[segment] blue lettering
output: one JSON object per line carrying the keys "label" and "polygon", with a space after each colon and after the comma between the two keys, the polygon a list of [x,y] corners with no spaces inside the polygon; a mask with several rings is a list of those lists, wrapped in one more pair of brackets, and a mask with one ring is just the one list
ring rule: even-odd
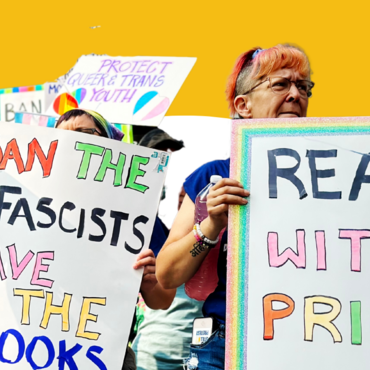
{"label": "blue lettering", "polygon": [[[21,333],[13,329],[9,329],[1,334],[0,339],[0,362],[14,364],[19,362],[22,358],[24,354],[25,348],[25,343]],[[16,359],[13,363],[12,361],[5,358],[4,357],[3,352],[5,343],[7,338],[9,334],[13,335],[17,341],[18,343],[18,354]]]}
{"label": "blue lettering", "polygon": [[104,349],[98,346],[91,346],[88,350],[86,354],[86,357],[90,359],[100,370],[107,370],[107,368],[103,362],[98,357],[93,354],[93,352],[100,354],[103,350]]}
{"label": "blue lettering", "polygon": [[[45,336],[42,336],[38,337],[34,337],[28,346],[26,352],[26,358],[27,360],[30,364],[33,370],[42,369],[49,367],[52,363],[55,357],[55,352],[54,347],[50,339]],[[47,349],[48,353],[48,359],[45,365],[43,366],[38,366],[33,360],[32,356],[35,346],[38,341],[40,341],[44,343]]]}
{"label": "blue lettering", "polygon": [[56,358],[60,361],[58,361],[58,369],[60,370],[64,370],[65,362],[68,365],[70,370],[78,370],[78,368],[73,358],[74,355],[81,350],[82,346],[79,344],[77,344],[73,347],[67,351],[66,348],[66,341],[64,340],[59,342],[59,356]]}

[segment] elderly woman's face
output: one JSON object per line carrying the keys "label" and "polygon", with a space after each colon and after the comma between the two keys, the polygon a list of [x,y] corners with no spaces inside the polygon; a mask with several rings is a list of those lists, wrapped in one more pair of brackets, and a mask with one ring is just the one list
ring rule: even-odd
{"label": "elderly woman's face", "polygon": [[[101,135],[101,131],[100,130],[96,125],[93,119],[87,115],[86,114],[79,116],[75,117],[71,117],[70,119],[63,121],[57,126],[58,129],[62,129],[67,130],[84,132],[89,133],[96,135]],[[92,129],[94,130],[89,130]]]}
{"label": "elderly woman's face", "polygon": [[[289,118],[306,117],[308,105],[308,98],[303,98],[300,94],[295,84],[291,84],[289,92],[281,95],[274,93],[271,89],[267,80],[266,82],[257,87],[250,93],[235,100],[235,105],[238,112],[243,118]],[[268,77],[284,77],[292,81],[304,80],[306,77],[301,75],[296,69],[281,69],[270,74]]]}

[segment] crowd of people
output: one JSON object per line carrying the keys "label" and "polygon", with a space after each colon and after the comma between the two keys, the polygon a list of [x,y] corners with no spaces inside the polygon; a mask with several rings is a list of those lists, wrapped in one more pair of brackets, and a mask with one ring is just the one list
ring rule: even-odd
{"label": "crowd of people", "polygon": [[[181,202],[177,216],[170,231],[165,226],[157,216],[149,249],[139,255],[134,269],[144,269],[140,290],[141,298],[138,307],[145,307],[144,317],[138,324],[132,326],[137,328],[136,336],[132,335],[132,347],[127,348],[123,369],[156,370],[177,369],[198,370],[224,369],[225,348],[226,302],[226,288],[227,232],[223,232],[217,266],[218,286],[203,303],[194,300],[185,295],[184,286],[197,272],[223,229],[227,228],[229,205],[246,206],[250,192],[238,182],[229,177],[230,159],[214,161],[203,165],[193,173],[189,174],[181,190]],[[254,48],[244,53],[238,58],[227,83],[226,95],[232,119],[284,118],[306,117],[309,99],[314,84],[311,80],[311,71],[308,58],[302,50],[292,45],[279,45],[266,49]],[[99,114],[90,110],[76,109],[66,113],[57,120],[56,128],[77,131],[118,140],[122,140],[122,134]],[[183,143],[172,138],[161,130],[153,131],[138,144],[162,150],[181,150]],[[208,217],[194,227],[195,202],[197,195],[208,183],[211,175],[219,175],[223,178],[212,187],[207,198]],[[203,344],[191,344],[192,326],[193,319],[200,316],[213,318],[212,334]],[[196,243],[202,243],[201,253],[191,253]]]}

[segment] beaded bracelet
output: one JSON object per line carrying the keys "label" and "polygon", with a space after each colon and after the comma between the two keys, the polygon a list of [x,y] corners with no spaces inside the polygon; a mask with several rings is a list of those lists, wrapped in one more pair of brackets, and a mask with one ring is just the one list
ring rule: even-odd
{"label": "beaded bracelet", "polygon": [[203,241],[199,235],[198,234],[195,227],[194,227],[193,231],[195,239],[196,239],[198,243],[203,243]]}
{"label": "beaded bracelet", "polygon": [[211,248],[215,247],[219,240],[218,236],[216,239],[217,240],[211,240],[206,237],[202,232],[200,228],[200,224],[198,223],[194,225],[194,230],[195,230],[197,235],[203,242],[205,244],[210,248]]}

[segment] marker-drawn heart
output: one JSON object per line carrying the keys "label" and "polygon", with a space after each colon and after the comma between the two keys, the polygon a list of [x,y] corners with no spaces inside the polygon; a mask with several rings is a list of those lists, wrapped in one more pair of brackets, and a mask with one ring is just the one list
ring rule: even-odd
{"label": "marker-drawn heart", "polygon": [[67,93],[62,93],[62,94],[58,96],[55,100],[53,104],[53,108],[56,113],[60,115],[62,115],[66,112],[72,109],[78,108],[78,103],[76,99],[74,97]]}
{"label": "marker-drawn heart", "polygon": [[81,104],[85,97],[87,92],[85,88],[79,88],[72,92],[71,95],[75,98],[79,105]]}
{"label": "marker-drawn heart", "polygon": [[148,120],[155,117],[159,115],[167,110],[170,104],[169,98],[159,95],[157,91],[149,91],[140,97],[136,103],[133,112],[133,121],[141,121]]}

